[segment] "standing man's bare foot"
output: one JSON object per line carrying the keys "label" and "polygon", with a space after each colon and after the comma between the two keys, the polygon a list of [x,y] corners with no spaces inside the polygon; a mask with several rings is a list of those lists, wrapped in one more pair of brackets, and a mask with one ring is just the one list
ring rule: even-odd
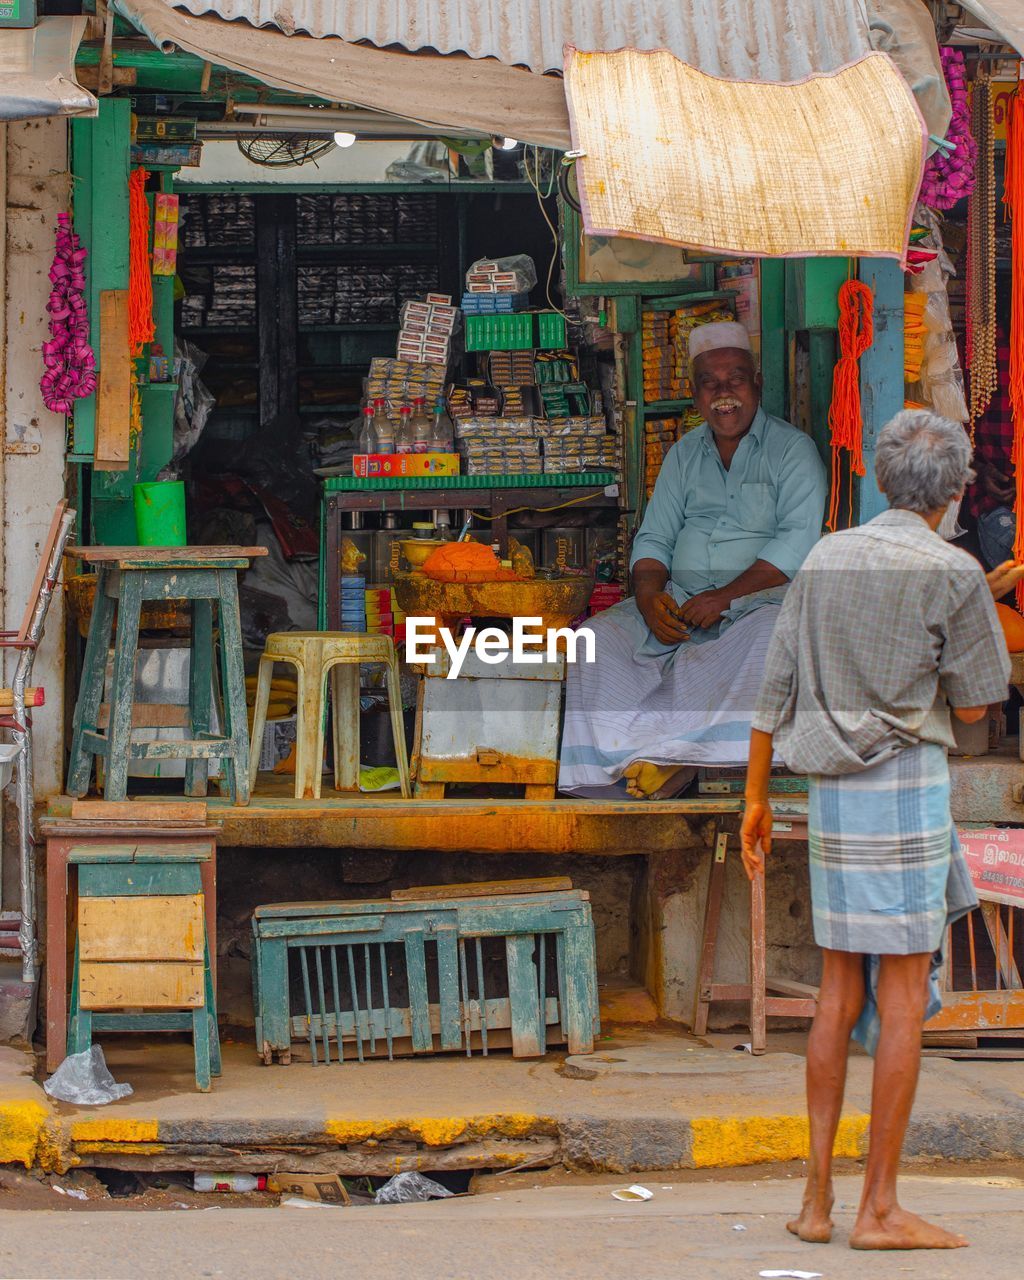
{"label": "standing man's bare foot", "polygon": [[788,1231],[806,1243],[827,1244],[832,1240],[833,1224],[830,1216],[833,1200],[831,1186],[820,1198],[809,1194],[805,1197],[799,1216],[786,1224]]}
{"label": "standing man's bare foot", "polygon": [[951,1249],[967,1247],[969,1243],[963,1236],[949,1232],[896,1206],[890,1211],[882,1215],[862,1208],[850,1237],[850,1248],[861,1250]]}

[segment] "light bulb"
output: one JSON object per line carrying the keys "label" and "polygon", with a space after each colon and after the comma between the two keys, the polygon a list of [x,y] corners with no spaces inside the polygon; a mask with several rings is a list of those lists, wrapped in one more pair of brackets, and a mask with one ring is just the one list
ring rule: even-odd
{"label": "light bulb", "polygon": [[334,133],[334,142],[340,148],[348,148],[355,144],[357,140],[356,134],[345,131],[339,131]]}
{"label": "light bulb", "polygon": [[519,144],[517,139],[506,137],[497,138],[496,146],[503,151],[510,151],[516,148]]}

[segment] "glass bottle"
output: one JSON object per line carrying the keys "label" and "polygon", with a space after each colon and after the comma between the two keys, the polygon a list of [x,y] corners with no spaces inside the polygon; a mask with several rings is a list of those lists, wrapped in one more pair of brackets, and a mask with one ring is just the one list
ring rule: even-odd
{"label": "glass bottle", "polygon": [[427,452],[431,448],[432,430],[432,425],[425,408],[425,398],[418,397],[414,399],[410,425],[411,433],[412,451],[419,453]]}
{"label": "glass bottle", "polygon": [[400,419],[395,438],[395,451],[400,454],[407,454],[414,451],[414,437],[411,422],[411,411],[409,405],[402,405],[400,409]]}
{"label": "glass bottle", "polygon": [[369,455],[375,453],[376,438],[374,424],[374,407],[368,404],[362,411],[362,420],[357,445],[359,454]]}

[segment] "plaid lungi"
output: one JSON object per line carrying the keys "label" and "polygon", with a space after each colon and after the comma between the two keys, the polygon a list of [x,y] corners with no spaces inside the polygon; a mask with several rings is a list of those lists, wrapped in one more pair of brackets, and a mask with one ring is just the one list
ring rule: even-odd
{"label": "plaid lungi", "polygon": [[930,742],[906,747],[879,765],[855,774],[811,778],[809,792],[809,847],[811,898],[815,940],[823,948],[865,955],[868,1002],[854,1035],[872,1052],[878,1031],[875,1001],[879,955],[933,953],[928,1016],[933,1016],[942,1006],[937,978],[947,927],[978,904],[950,815],[950,782],[945,748]]}

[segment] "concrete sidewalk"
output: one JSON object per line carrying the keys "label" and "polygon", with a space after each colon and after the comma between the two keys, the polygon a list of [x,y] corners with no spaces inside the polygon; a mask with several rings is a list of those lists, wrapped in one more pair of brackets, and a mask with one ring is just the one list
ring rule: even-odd
{"label": "concrete sidewalk", "polygon": [[[106,1044],[107,1062],[116,1079],[134,1085],[133,1097],[101,1108],[79,1108],[51,1102],[29,1075],[30,1055],[0,1048],[0,1160],[57,1170],[77,1165],[131,1169],[327,1170],[348,1175],[389,1174],[401,1169],[490,1169],[561,1164],[576,1170],[627,1172],[679,1168],[719,1168],[801,1159],[806,1152],[802,1057],[784,1048],[757,1059],[735,1049],[741,1034],[700,1041],[677,1031],[648,1029],[604,1038],[593,1055],[568,1058],[552,1053],[540,1061],[515,1060],[503,1053],[486,1058],[450,1056],[312,1067],[305,1063],[264,1068],[248,1043],[224,1045],[224,1073],[207,1095],[194,1092],[190,1046],[173,1041],[114,1040]],[[1018,1063],[953,1061],[926,1059],[906,1150],[909,1159],[1024,1160],[1024,1073]],[[870,1060],[860,1055],[851,1061],[847,1106],[837,1144],[837,1154],[856,1158],[864,1153],[869,1123]],[[799,1036],[776,1036],[776,1045],[799,1048]]]}

